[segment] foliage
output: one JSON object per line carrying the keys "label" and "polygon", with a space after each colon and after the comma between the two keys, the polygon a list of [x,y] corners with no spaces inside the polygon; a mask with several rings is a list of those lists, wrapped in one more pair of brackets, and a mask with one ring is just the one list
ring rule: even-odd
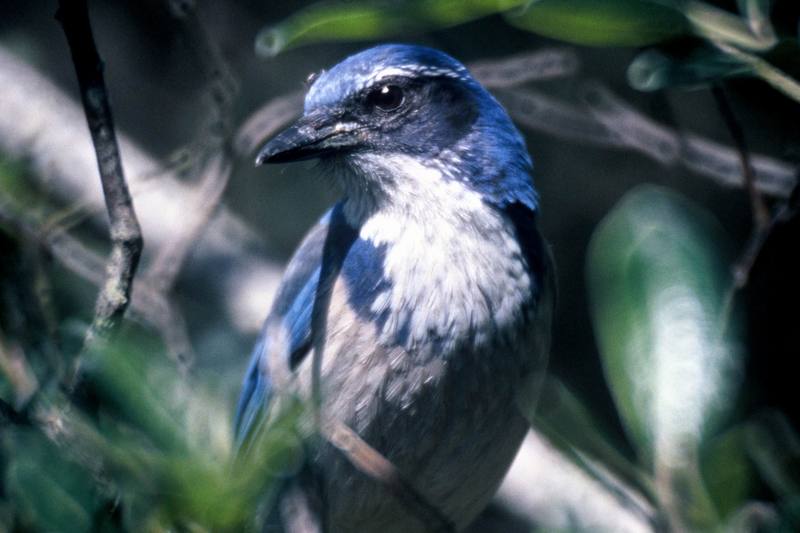
{"label": "foliage", "polygon": [[268,496],[288,464],[294,464],[298,441],[290,432],[298,412],[288,413],[276,420],[251,452],[237,457],[232,446],[231,423],[224,403],[196,385],[189,387],[157,352],[145,359],[140,348],[109,346],[89,354],[84,360],[84,381],[76,400],[57,390],[41,390],[29,414],[33,424],[6,429],[1,446],[8,460],[3,485],[17,512],[13,519],[18,528],[48,531],[164,531],[184,528],[194,531],[242,531],[254,528],[258,507],[268,503]]}
{"label": "foliage", "polygon": [[[744,363],[739,320],[728,314],[726,289],[731,284],[722,260],[730,255],[724,232],[705,210],[662,187],[642,186],[629,192],[599,225],[590,244],[587,269],[594,324],[608,384],[637,457],[633,463],[608,436],[579,397],[554,378],[549,378],[534,424],[574,463],[607,484],[608,490],[620,490],[614,476],[635,490],[655,508],[654,524],[663,523],[673,530],[758,529],[778,530],[796,522],[797,474],[795,466],[800,458],[800,438],[782,414],[772,411],[744,419],[738,409]],[[778,498],[776,508],[757,501],[760,484],[767,484]],[[633,496],[630,506],[643,505]]]}
{"label": "foliage", "polygon": [[461,24],[490,14],[500,14],[513,26],[545,36],[576,44],[599,46],[630,46],[659,45],[643,51],[630,65],[629,80],[633,87],[643,90],[653,90],[671,86],[691,86],[733,76],[751,75],[762,79],[794,100],[800,101],[800,84],[781,70],[783,64],[796,71],[797,66],[791,58],[800,51],[800,34],[785,34],[776,29],[770,19],[771,0],[738,0],[738,14],[699,0],[471,0],[463,2],[448,0],[431,1],[407,0],[389,2],[358,0],[353,2],[320,2],[262,30],[256,40],[256,52],[269,56],[300,45],[337,40],[365,40],[390,37]]}
{"label": "foliage", "polygon": [[[50,302],[30,268],[26,249],[32,236],[28,221],[44,229],[47,220],[60,215],[26,179],[24,167],[0,160],[0,182],[6,192],[0,204],[0,249],[4,258],[0,275],[0,505],[0,531],[247,531],[255,528],[259,507],[269,504],[269,495],[286,473],[287,465],[297,464],[298,441],[293,431],[300,407],[290,405],[281,413],[275,413],[266,431],[241,454],[234,449],[230,405],[198,377],[182,376],[151,332],[130,324],[114,344],[101,344],[75,358],[87,323],[79,317],[64,320],[48,335],[40,316]],[[42,274],[59,283],[59,272],[48,268]],[[57,344],[46,340],[51,336],[58,339]]]}

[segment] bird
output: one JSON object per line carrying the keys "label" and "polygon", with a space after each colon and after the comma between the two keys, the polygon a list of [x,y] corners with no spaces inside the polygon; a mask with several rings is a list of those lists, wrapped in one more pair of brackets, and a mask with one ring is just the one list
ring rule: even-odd
{"label": "bird", "polygon": [[[368,48],[311,77],[300,118],[263,145],[256,158],[257,165],[316,159],[320,175],[337,186],[343,195],[310,230],[289,261],[245,375],[235,421],[235,435],[241,447],[287,397],[317,402],[319,420],[343,424],[396,468],[412,492],[432,507],[454,532],[463,529],[490,503],[529,428],[529,415],[546,368],[555,295],[555,274],[550,249],[539,229],[539,197],[533,182],[533,164],[523,137],[499,102],[476,80],[462,63],[442,51],[414,44],[385,44]],[[434,529],[381,482],[359,470],[330,441],[308,438],[303,467],[285,493],[298,494],[317,532],[414,532]]]}

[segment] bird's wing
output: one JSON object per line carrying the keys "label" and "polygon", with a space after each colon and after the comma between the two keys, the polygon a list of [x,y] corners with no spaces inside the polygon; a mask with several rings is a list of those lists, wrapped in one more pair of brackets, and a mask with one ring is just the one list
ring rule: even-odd
{"label": "bird's wing", "polygon": [[517,239],[534,280],[535,311],[530,318],[532,322],[525,327],[530,339],[530,365],[522,369],[522,384],[517,398],[519,410],[529,420],[535,409],[542,386],[546,364],[549,354],[552,323],[557,297],[555,265],[551,250],[539,232],[536,212],[521,203],[511,203],[505,207],[505,212],[515,227]]}
{"label": "bird's wing", "polygon": [[[294,370],[310,351],[312,335],[312,314],[317,298],[320,278],[326,278],[326,272],[337,268],[336,263],[341,261],[341,251],[346,250],[356,234],[343,217],[339,204],[323,216],[319,222],[307,235],[295,253],[288,265],[271,310],[251,355],[251,361],[244,380],[235,418],[235,431],[239,445],[243,442],[271,399],[273,381],[268,372],[267,358],[277,356],[285,358],[289,370]],[[331,248],[340,253],[330,253]],[[277,330],[282,335],[274,335]]]}

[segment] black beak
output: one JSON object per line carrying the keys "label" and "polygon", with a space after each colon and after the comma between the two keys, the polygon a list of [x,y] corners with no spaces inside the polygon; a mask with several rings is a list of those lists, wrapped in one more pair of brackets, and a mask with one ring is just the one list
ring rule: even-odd
{"label": "black beak", "polygon": [[256,159],[256,165],[261,165],[265,163],[279,163],[311,159],[321,157],[354,146],[357,140],[354,127],[350,124],[345,124],[338,121],[340,114],[316,112],[302,117],[268,142],[259,152]]}

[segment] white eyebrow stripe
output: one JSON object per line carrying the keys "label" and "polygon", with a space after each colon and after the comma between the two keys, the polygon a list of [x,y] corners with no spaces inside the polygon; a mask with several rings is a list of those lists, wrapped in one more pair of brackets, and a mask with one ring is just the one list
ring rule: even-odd
{"label": "white eyebrow stripe", "polygon": [[355,122],[337,122],[334,127],[334,131],[337,133],[348,132],[356,130],[359,126],[359,124]]}
{"label": "white eyebrow stripe", "polygon": [[384,68],[372,73],[365,81],[365,86],[379,81],[386,78],[396,76],[410,76],[414,75],[437,76],[441,76],[458,79],[464,78],[468,75],[466,69],[455,70],[448,68],[442,68],[413,64],[407,64],[409,65],[392,66]]}

